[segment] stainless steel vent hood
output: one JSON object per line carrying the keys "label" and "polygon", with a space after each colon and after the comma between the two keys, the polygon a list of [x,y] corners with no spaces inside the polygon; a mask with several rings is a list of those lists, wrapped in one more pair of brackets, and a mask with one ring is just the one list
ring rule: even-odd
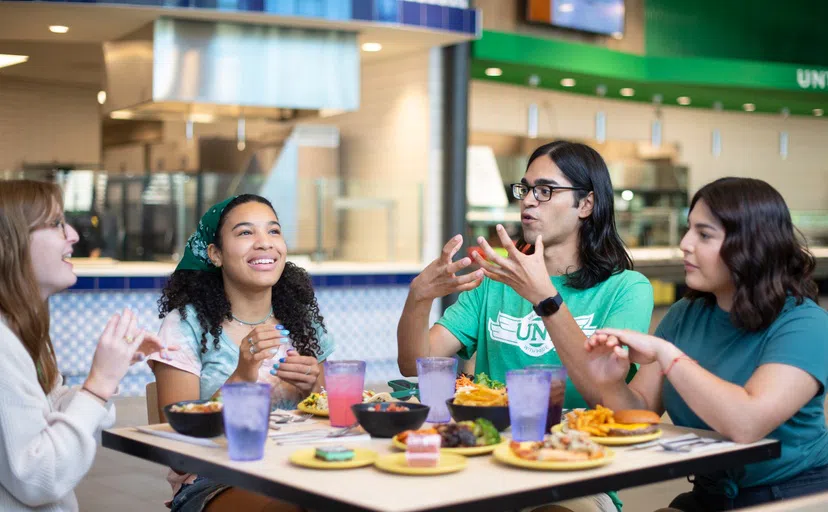
{"label": "stainless steel vent hood", "polygon": [[219,22],[159,18],[149,25],[120,40],[103,44],[107,78],[106,112],[114,119],[191,119],[197,122],[208,122],[213,119],[245,117],[281,121],[297,117],[317,115],[319,110],[350,111],[359,108],[360,56],[355,32]]}

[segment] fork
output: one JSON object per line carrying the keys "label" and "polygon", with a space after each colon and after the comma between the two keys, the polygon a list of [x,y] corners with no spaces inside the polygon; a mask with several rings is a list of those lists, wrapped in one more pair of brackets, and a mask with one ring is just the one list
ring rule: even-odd
{"label": "fork", "polygon": [[270,423],[273,424],[298,423],[303,422],[307,420],[313,416],[310,414],[303,414],[300,416],[289,414],[272,414],[270,419]]}
{"label": "fork", "polygon": [[660,445],[665,451],[682,452],[689,452],[698,447],[726,442],[722,440],[709,438],[701,438],[690,442],[682,443],[674,443],[670,444],[666,443],[660,443]]}
{"label": "fork", "polygon": [[309,441],[321,439],[344,437],[348,435],[353,430],[360,425],[356,422],[355,424],[325,433],[325,431],[320,429],[298,432],[274,434],[269,436],[281,444],[298,441]]}

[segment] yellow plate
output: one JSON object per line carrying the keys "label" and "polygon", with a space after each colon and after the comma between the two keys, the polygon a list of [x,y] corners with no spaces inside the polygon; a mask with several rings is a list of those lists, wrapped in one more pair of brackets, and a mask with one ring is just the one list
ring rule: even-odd
{"label": "yellow plate", "polygon": [[608,464],[614,460],[614,453],[611,449],[606,449],[606,454],[603,458],[583,461],[538,461],[526,460],[516,456],[512,451],[508,444],[502,444],[497,447],[492,456],[499,461],[509,465],[537,470],[553,470],[560,471],[588,469],[602,466]]}
{"label": "yellow plate", "polygon": [[327,410],[317,409],[313,407],[308,406],[301,402],[297,405],[297,409],[303,412],[311,414],[316,416],[329,417],[329,411]]}
{"label": "yellow plate", "polygon": [[[456,454],[466,456],[474,456],[492,453],[498,445],[506,441],[504,438],[501,438],[501,443],[491,445],[470,447],[441,448],[441,453]],[[405,451],[407,448],[406,444],[398,440],[397,436],[392,437],[392,445],[396,448]]]}
{"label": "yellow plate", "polygon": [[377,458],[377,453],[373,451],[359,448],[354,449],[355,455],[353,459],[348,461],[332,462],[320,460],[315,457],[315,448],[309,448],[296,451],[290,455],[290,462],[297,465],[315,469],[324,469],[329,470],[358,468],[374,464]]}
{"label": "yellow plate", "polygon": [[[649,434],[634,436],[617,436],[609,437],[590,436],[589,439],[599,444],[609,446],[621,446],[632,445],[650,441],[660,438],[663,434],[663,430],[659,429],[654,432]],[[557,432],[562,432],[563,424],[558,424],[552,427],[552,431]]]}
{"label": "yellow plate", "polygon": [[465,469],[467,465],[467,459],[460,455],[449,453],[441,453],[439,462],[436,467],[410,467],[407,463],[405,453],[395,453],[378,458],[375,462],[375,465],[378,469],[389,472],[408,475],[436,475],[456,472]]}

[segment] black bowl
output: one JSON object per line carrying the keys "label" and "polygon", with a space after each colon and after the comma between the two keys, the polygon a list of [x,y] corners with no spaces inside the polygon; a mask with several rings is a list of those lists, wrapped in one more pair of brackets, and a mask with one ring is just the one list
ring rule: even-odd
{"label": "black bowl", "polygon": [[457,422],[464,421],[473,421],[479,418],[484,418],[490,421],[498,431],[502,431],[510,426],[509,406],[477,406],[457,405],[453,403],[453,398],[446,400],[452,418]]}
{"label": "black bowl", "polygon": [[[424,404],[392,402],[390,403],[365,403],[353,405],[351,408],[358,422],[372,437],[389,438],[407,430],[416,430],[424,423],[428,415],[430,408]],[[394,412],[384,412],[391,403],[407,407],[410,411]],[[372,410],[378,405],[382,408],[381,412]]]}
{"label": "black bowl", "polygon": [[[447,404],[452,417],[456,422],[465,421],[473,421],[479,418],[484,418],[492,422],[492,423],[498,431],[502,431],[510,426],[510,418],[508,406],[474,406],[456,405],[452,403],[454,399],[448,399]],[[549,407],[547,416],[546,431],[548,433],[551,427],[561,422],[561,405]]]}
{"label": "black bowl", "polygon": [[192,403],[202,404],[208,402],[208,400],[190,400],[168,405],[164,409],[164,413],[170,426],[178,433],[189,436],[203,438],[208,438],[220,436],[224,434],[224,430],[223,415],[222,411],[206,413],[188,412],[172,412],[171,408],[176,405],[184,405]]}

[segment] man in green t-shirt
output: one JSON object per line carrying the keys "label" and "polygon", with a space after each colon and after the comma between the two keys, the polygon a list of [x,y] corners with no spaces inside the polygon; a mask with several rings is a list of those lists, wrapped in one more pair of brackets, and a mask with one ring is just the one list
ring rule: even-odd
{"label": "man in green t-shirt", "polygon": [[[486,259],[475,253],[473,257],[480,269],[458,277],[456,273],[472,264],[472,257],[451,261],[464,242],[459,234],[447,243],[440,256],[414,279],[398,326],[398,365],[403,375],[416,376],[416,358],[427,356],[459,356],[466,359],[475,356],[476,373],[485,372],[496,380],[505,381],[506,371],[534,364],[564,364],[569,375],[564,408],[594,405],[599,397],[585,370],[590,355],[584,350],[584,340],[600,327],[619,327],[648,332],[653,308],[653,290],[647,278],[632,270],[632,262],[615,228],[613,190],[605,162],[595,150],[583,144],[560,141],[541,146],[531,156],[523,180],[511,188],[520,205],[524,241],[514,244],[499,224],[496,231],[509,257],[498,256],[482,236],[478,240]],[[604,494],[565,504],[571,510],[613,510],[621,504],[612,496],[615,506]],[[459,300],[445,311],[444,316],[429,330],[429,314],[434,300],[459,291]]]}

